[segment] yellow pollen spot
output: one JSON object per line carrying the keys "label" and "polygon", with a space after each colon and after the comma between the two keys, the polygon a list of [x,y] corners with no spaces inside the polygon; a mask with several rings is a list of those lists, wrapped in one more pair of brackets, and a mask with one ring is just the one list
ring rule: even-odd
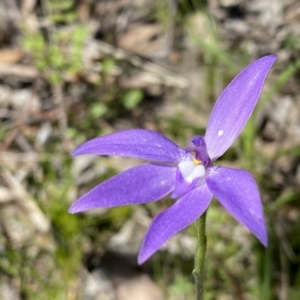
{"label": "yellow pollen spot", "polygon": [[193,158],[193,161],[195,165],[197,165],[201,164],[201,161],[195,158]]}

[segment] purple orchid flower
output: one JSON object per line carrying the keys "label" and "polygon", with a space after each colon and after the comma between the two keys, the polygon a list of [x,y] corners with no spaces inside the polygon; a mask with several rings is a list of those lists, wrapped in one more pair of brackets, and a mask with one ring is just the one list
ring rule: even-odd
{"label": "purple orchid flower", "polygon": [[96,155],[115,155],[141,158],[150,162],[131,168],[111,178],[97,186],[81,197],[70,207],[69,212],[74,213],[85,211],[91,209],[153,202],[171,193],[171,198],[178,199],[172,206],[157,215],[152,222],[144,238],[138,257],[138,263],[142,264],[152,255],[171,237],[199,218],[207,209],[214,195],[224,208],[238,221],[247,227],[260,241],[263,245],[267,246],[267,233],[263,210],[258,188],[254,179],[247,171],[213,165],[214,161],[220,157],[234,142],[249,118],[257,102],[267,75],[276,59],[276,55],[268,55],[257,60],[248,66],[230,83],[217,100],[209,120],[205,136],[197,136],[192,139],[185,150],[179,147],[166,137],[159,133],[150,130],[136,129],[122,131],[95,138],[81,145],[74,151],[73,155],[91,154]]}

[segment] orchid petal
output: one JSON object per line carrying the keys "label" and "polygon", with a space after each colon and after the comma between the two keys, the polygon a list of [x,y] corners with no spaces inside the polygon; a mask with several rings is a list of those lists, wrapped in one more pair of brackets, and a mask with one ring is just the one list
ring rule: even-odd
{"label": "orchid petal", "polygon": [[140,165],[127,170],[111,178],[97,186],[81,197],[70,207],[69,212],[74,213],[85,211],[90,209],[99,208],[119,206],[123,205],[147,203],[155,201],[165,196],[174,189],[176,172],[176,168],[168,165],[148,163]]}
{"label": "orchid petal", "polygon": [[170,162],[179,162],[185,155],[185,151],[163,135],[155,131],[140,129],[129,130],[121,131],[95,138],[86,142],[78,147],[72,154],[75,156],[84,154],[103,155],[114,155],[132,157],[155,161]]}
{"label": "orchid petal", "polygon": [[206,179],[206,183],[213,194],[230,214],[238,221],[247,227],[260,241],[265,247],[267,244],[267,233],[263,210],[258,188],[254,179],[251,174],[243,170],[240,170],[223,167],[218,167],[214,166],[211,170]]}
{"label": "orchid petal", "polygon": [[194,188],[198,180],[197,179],[192,182],[187,182],[184,178],[179,168],[177,168],[176,176],[176,180],[175,187],[170,197],[172,199],[174,199],[180,197],[188,192]]}
{"label": "orchid petal", "polygon": [[202,164],[196,165],[193,161],[185,160],[187,161],[182,161],[178,166],[176,176],[176,182],[174,190],[170,197],[174,199],[182,196],[194,188],[201,177],[204,179],[205,172],[205,168]]}
{"label": "orchid petal", "polygon": [[219,97],[214,107],[209,120],[205,136],[205,139],[208,153],[211,159],[214,160],[221,156],[233,143],[245,125],[252,113],[263,87],[264,82],[270,70],[276,59],[276,55],[268,55],[257,60],[248,66],[238,74],[226,88]]}
{"label": "orchid petal", "polygon": [[173,205],[173,206],[157,215],[151,224],[144,238],[138,257],[138,263],[141,264],[157,251],[167,240],[177,233],[182,230],[201,216],[208,207],[211,201],[212,194],[204,183],[203,185],[193,190],[186,194]]}

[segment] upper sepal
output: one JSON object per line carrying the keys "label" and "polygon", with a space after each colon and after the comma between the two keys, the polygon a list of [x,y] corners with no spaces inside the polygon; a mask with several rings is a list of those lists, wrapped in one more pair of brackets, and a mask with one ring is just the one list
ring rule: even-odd
{"label": "upper sepal", "polygon": [[205,139],[208,153],[211,159],[214,160],[221,156],[232,144],[240,133],[251,115],[259,97],[266,78],[270,70],[276,59],[276,55],[269,55],[259,59],[252,63],[240,72],[224,90],[219,97],[210,116],[205,136]]}

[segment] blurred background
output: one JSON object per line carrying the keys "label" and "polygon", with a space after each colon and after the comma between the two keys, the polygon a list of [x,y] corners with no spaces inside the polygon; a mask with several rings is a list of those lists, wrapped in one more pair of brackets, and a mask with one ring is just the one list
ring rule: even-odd
{"label": "blurred background", "polygon": [[75,215],[68,214],[68,208],[78,197],[103,180],[140,162],[134,159],[86,156],[71,158],[70,153],[79,144],[93,137],[123,129],[142,128],[158,130],[184,148],[193,135],[203,134],[211,110],[220,92],[243,67],[265,54],[276,53],[278,59],[267,79],[259,104],[241,136],[217,164],[248,169],[259,183],[269,230],[269,247],[264,249],[250,232],[236,221],[214,200],[208,212],[208,250],[206,262],[205,299],[229,300],[233,299],[248,300],[263,299],[300,300],[300,81],[300,3],[296,0],[163,0],[22,0],[0,0],[0,300],[32,299],[135,300],[178,300],[193,299],[194,288],[192,275],[196,228],[192,226],[172,239],[144,265],[138,267],[136,260],[142,238],[153,217],[172,203],[169,199],[146,205],[97,210]]}

